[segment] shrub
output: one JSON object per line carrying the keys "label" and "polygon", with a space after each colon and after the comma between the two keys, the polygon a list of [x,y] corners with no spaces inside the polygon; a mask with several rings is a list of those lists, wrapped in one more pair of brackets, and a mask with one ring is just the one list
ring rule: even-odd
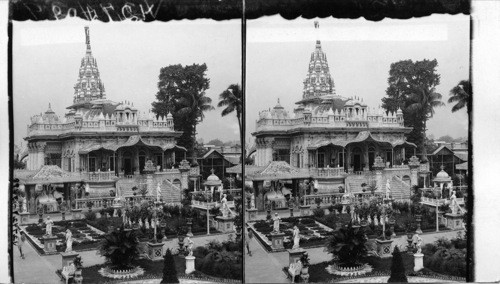
{"label": "shrub", "polygon": [[92,211],[88,212],[87,211],[84,215],[86,220],[91,221],[97,220],[96,219],[96,213]]}
{"label": "shrub", "polygon": [[165,252],[164,260],[163,277],[161,283],[179,283],[179,279],[177,277],[177,273],[176,269],[175,260],[172,254],[170,249],[167,249],[166,254]]}
{"label": "shrub", "polygon": [[402,257],[398,246],[395,246],[394,250],[392,255],[393,255],[391,267],[391,274],[389,279],[388,280],[389,283],[394,282],[400,282],[405,283],[409,282],[405,274],[405,269]]}
{"label": "shrub", "polygon": [[313,210],[313,214],[316,218],[320,218],[324,216],[325,215],[324,210],[320,208],[317,208]]}
{"label": "shrub", "polygon": [[135,231],[131,230],[129,231],[125,231],[122,226],[121,230],[114,231],[104,236],[104,238],[101,243],[98,250],[99,254],[105,257],[114,267],[119,268],[128,268],[133,260],[137,259],[139,255],[139,242]]}

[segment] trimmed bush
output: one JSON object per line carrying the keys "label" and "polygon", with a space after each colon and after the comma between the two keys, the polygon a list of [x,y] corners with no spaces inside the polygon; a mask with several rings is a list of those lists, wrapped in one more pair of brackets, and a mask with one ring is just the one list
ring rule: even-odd
{"label": "trimmed bush", "polygon": [[175,261],[170,249],[167,249],[166,254],[165,252],[164,260],[163,277],[161,283],[179,283],[179,280],[177,276]]}
{"label": "trimmed bush", "polygon": [[405,274],[405,269],[402,257],[398,246],[395,246],[394,250],[392,255],[393,255],[391,267],[391,274],[389,279],[388,280],[389,283],[394,282],[402,283],[406,283],[409,281],[408,280]]}

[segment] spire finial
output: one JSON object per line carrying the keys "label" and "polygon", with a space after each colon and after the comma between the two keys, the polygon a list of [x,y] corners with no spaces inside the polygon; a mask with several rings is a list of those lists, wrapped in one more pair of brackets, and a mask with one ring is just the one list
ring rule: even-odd
{"label": "spire finial", "polygon": [[278,97],[277,101],[279,105],[280,103],[280,99]]}
{"label": "spire finial", "polygon": [[91,48],[90,44],[90,40],[89,27],[87,26],[85,26],[85,34],[86,38],[87,52],[90,52]]}

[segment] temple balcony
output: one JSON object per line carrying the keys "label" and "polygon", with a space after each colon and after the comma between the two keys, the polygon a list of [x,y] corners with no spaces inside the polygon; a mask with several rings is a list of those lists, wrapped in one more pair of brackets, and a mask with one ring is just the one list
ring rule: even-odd
{"label": "temple balcony", "polygon": [[[449,202],[449,199],[444,198],[438,199],[435,198],[421,197],[421,203],[425,205],[436,206],[436,203],[438,207],[439,206],[450,203]],[[458,205],[465,205],[465,199],[463,198],[456,198]]]}
{"label": "temple balcony", "polygon": [[[336,193],[327,193],[315,194],[305,195],[305,205],[312,205],[317,204],[316,199],[320,199],[320,206],[328,206],[332,204],[342,204],[342,197],[347,193],[334,192]],[[376,197],[380,197],[384,194],[380,191],[376,191],[373,195],[371,192],[360,192],[352,193],[353,197],[356,200],[362,202],[363,200],[367,200],[374,196]]]}

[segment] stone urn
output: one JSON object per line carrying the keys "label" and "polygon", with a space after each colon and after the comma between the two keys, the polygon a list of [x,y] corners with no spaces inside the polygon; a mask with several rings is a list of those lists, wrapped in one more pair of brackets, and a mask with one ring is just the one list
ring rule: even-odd
{"label": "stone urn", "polygon": [[421,214],[416,214],[415,217],[415,219],[417,223],[417,228],[415,232],[418,234],[422,234],[421,226],[422,216]]}

